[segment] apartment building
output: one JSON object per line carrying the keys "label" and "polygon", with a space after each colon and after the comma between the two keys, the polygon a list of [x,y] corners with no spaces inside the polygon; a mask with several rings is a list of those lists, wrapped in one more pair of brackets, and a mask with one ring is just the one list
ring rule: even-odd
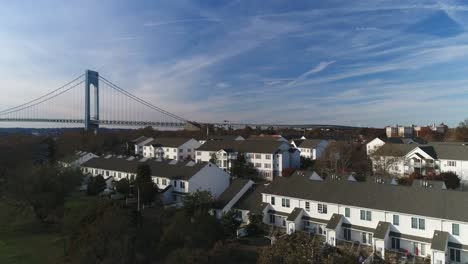
{"label": "apartment building", "polygon": [[150,137],[141,136],[133,140],[129,143],[127,145],[128,149],[132,149],[134,150],[134,154],[138,156],[142,156],[143,154],[143,147],[154,139]]}
{"label": "apartment building", "polygon": [[300,152],[300,156],[304,158],[315,160],[319,158],[322,154],[328,145],[328,140],[318,139],[295,139],[290,141],[291,145],[298,149]]}
{"label": "apartment building", "polygon": [[[425,175],[431,173],[438,174],[446,172],[453,172],[459,176],[462,181],[468,181],[468,144],[460,142],[432,142],[428,144],[390,144],[388,143],[377,148],[371,152],[371,158],[373,165],[374,172],[380,168],[384,168],[389,172],[397,176],[401,176],[408,175],[415,172]],[[369,151],[370,144],[377,142],[374,140],[367,145]]]}
{"label": "apartment building", "polygon": [[150,158],[177,160],[180,161],[187,160],[189,159],[194,160],[195,156],[195,149],[199,147],[201,144],[200,142],[192,138],[176,138],[160,137],[145,143],[142,153],[143,157]]}
{"label": "apartment building", "polygon": [[252,163],[257,170],[260,176],[264,177],[265,179],[272,180],[274,176],[279,176],[284,168],[300,168],[300,154],[298,150],[291,147],[288,142],[267,140],[244,140],[242,141],[208,141],[196,150],[196,162],[206,162],[215,159],[218,166],[224,170],[229,171],[233,163],[237,158],[239,154],[245,155],[246,161]]}
{"label": "apartment building", "polygon": [[406,126],[397,125],[393,126],[388,126],[384,129],[386,129],[386,134],[388,138],[395,137],[412,137],[413,135],[414,130],[414,126]]}
{"label": "apartment building", "polygon": [[[330,176],[324,180],[313,180],[315,177],[309,177],[312,172],[298,171],[291,176],[278,178],[268,185],[260,188],[261,198],[246,208],[254,208],[263,215],[263,222],[283,229],[289,234],[301,230],[323,236],[326,242],[333,246],[349,242],[362,244],[384,258],[388,252],[407,252],[418,257],[431,259],[431,263],[435,264],[468,262],[468,210],[464,210],[468,201],[468,193],[443,189],[440,182],[415,181],[412,186],[401,186],[381,181],[357,182]],[[233,208],[245,207],[242,199]],[[246,199],[254,199],[255,189]]]}
{"label": "apartment building", "polygon": [[176,160],[168,161],[161,161],[151,160],[144,158],[140,160],[129,158],[110,156],[94,158],[86,162],[81,165],[82,171],[93,176],[101,175],[107,179],[112,177],[116,182],[124,178],[130,179],[136,177],[137,169],[140,164],[147,164],[151,167],[153,181],[156,185],[162,194],[164,203],[172,203],[181,204],[185,195],[200,190],[206,190],[211,192],[215,198],[216,198],[228,188],[230,177],[227,173],[213,164],[205,162],[201,163],[196,163],[192,161],[184,162],[177,162]]}

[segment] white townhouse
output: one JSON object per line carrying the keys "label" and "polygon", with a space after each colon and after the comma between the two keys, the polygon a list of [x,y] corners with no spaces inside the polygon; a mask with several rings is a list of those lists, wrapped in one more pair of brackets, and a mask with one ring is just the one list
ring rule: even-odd
{"label": "white townhouse", "polygon": [[133,145],[134,150],[134,154],[138,156],[142,156],[143,154],[143,149],[145,145],[154,140],[150,137],[140,136],[142,137],[138,137],[138,138],[131,141],[128,147],[131,148]]}
{"label": "white townhouse", "polygon": [[200,142],[192,138],[180,138],[176,137],[172,138],[164,137],[160,137],[146,143],[143,149],[143,157],[149,158],[166,159],[176,160],[180,161],[187,160],[191,159],[191,160],[195,159],[195,149],[199,147],[201,144]]}
{"label": "white townhouse", "polygon": [[137,169],[140,164],[148,164],[151,169],[153,182],[154,182],[162,194],[163,200],[166,204],[176,203],[180,205],[185,195],[200,190],[205,190],[210,191],[215,198],[219,197],[229,186],[230,176],[224,171],[213,164],[209,163],[196,163],[192,161],[185,162],[169,161],[160,161],[143,159],[141,160],[112,157],[107,156],[102,158],[94,158],[84,163],[81,167],[84,173],[90,174],[93,176],[101,175],[106,179],[110,177],[117,181],[125,178],[129,179],[136,178],[137,173]]}
{"label": "white townhouse", "polygon": [[290,168],[300,168],[300,154],[298,150],[291,147],[289,143],[284,141],[258,140],[244,140],[242,141],[208,141],[196,150],[196,162],[206,162],[214,159],[219,167],[227,171],[229,171],[233,163],[237,158],[239,154],[244,155],[247,162],[252,163],[260,175],[268,180],[272,180],[276,176],[280,176],[283,169]]}
{"label": "white townhouse", "polygon": [[258,186],[244,195],[233,207],[240,210],[240,215],[245,220],[245,215],[252,213],[262,214],[265,223],[284,229],[289,234],[301,230],[323,236],[325,242],[333,246],[349,242],[367,246],[370,250],[383,257],[390,252],[403,253],[405,252],[417,257],[430,259],[432,264],[457,263],[468,263],[468,253],[468,192],[444,189],[441,182],[414,181],[413,186],[402,186],[380,181],[360,182],[350,181],[336,177],[329,177],[324,180],[317,180],[310,171],[298,171],[289,177],[279,177],[267,186]]}
{"label": "white townhouse", "polygon": [[384,138],[382,139],[377,137],[366,144],[366,151],[368,156],[372,155],[379,148],[387,143],[392,144],[417,144],[419,143],[410,138]]}
{"label": "white townhouse", "polygon": [[291,144],[300,151],[300,156],[308,159],[315,160],[319,158],[322,154],[326,148],[328,144],[328,140],[318,139],[295,139],[290,141]]}
{"label": "white townhouse", "polygon": [[85,162],[93,158],[97,158],[98,156],[90,152],[77,151],[74,153],[66,156],[58,161],[61,166],[66,167],[74,167],[79,166]]}

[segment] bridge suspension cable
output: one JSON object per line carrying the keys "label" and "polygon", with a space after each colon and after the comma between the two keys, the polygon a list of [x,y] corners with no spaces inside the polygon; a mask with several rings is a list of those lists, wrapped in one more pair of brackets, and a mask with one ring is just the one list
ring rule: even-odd
{"label": "bridge suspension cable", "polygon": [[[48,99],[46,97],[58,92],[59,91],[74,83],[75,82],[84,77],[84,73],[71,81],[50,92],[39,97],[35,99],[22,104],[17,106],[0,111],[0,115],[11,113],[16,111],[20,111],[27,108],[30,104],[34,103],[44,98],[46,98],[46,100],[44,100],[36,104],[30,106],[32,106],[37,105],[41,103],[49,100],[59,95],[65,93],[63,92],[62,92]],[[73,88],[83,83],[85,81],[82,81],[72,87]],[[65,92],[69,90],[71,89],[67,89]],[[22,108],[20,109],[17,108]]]}
{"label": "bridge suspension cable", "polygon": [[119,92],[129,98],[152,109],[167,116],[171,117],[181,122],[187,122],[187,120],[179,116],[169,112],[150,103],[134,95],[120,87],[113,83],[107,79],[101,76],[99,76],[100,80],[107,84],[108,85],[115,90]]}

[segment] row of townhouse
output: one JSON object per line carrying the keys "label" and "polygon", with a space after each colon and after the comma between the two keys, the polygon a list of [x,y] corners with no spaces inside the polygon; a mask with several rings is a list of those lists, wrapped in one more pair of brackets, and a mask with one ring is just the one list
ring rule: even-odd
{"label": "row of townhouse", "polygon": [[262,177],[268,180],[272,180],[274,176],[279,176],[284,168],[300,168],[300,154],[298,150],[294,148],[287,142],[283,141],[261,140],[223,140],[219,141],[209,141],[199,147],[196,151],[195,161],[200,162],[207,162],[211,160],[216,160],[217,165],[228,172],[240,154],[244,155],[247,162],[252,163]]}
{"label": "row of townhouse", "polygon": [[66,156],[58,160],[58,162],[61,166],[66,167],[76,167],[81,165],[87,161],[93,158],[97,158],[98,156],[90,152],[78,151],[77,151],[72,154]]}
{"label": "row of townhouse", "polygon": [[425,175],[431,173],[437,174],[447,172],[453,172],[459,176],[462,181],[468,181],[468,144],[459,142],[433,142],[426,144],[393,144],[389,143],[383,144],[377,147],[369,144],[375,143],[375,139],[367,145],[368,149],[373,149],[370,155],[373,165],[374,171],[382,167],[388,168],[388,171],[395,175],[402,176],[417,172]]}
{"label": "row of townhouse", "polygon": [[238,212],[238,217],[247,223],[249,214],[262,214],[264,223],[275,226],[290,234],[300,230],[322,236],[327,243],[333,246],[349,243],[357,243],[368,248],[382,257],[391,252],[398,254],[407,253],[422,258],[430,259],[432,264],[457,263],[468,263],[468,210],[464,209],[468,203],[468,193],[454,190],[446,190],[440,182],[415,181],[412,186],[403,186],[381,181],[358,182],[336,177],[329,177],[325,179],[317,178],[309,171],[298,171],[289,177],[279,177],[267,185],[244,183],[239,182],[236,186],[232,185],[219,197],[223,197],[216,207],[218,216],[227,211],[234,210]]}
{"label": "row of townhouse", "polygon": [[145,158],[138,160],[132,157],[129,158],[110,156],[93,158],[81,165],[83,172],[92,176],[102,175],[106,180],[110,178],[116,182],[124,178],[129,179],[135,178],[137,174],[137,169],[140,164],[147,164],[151,169],[153,181],[162,195],[164,204],[179,204],[183,201],[183,197],[187,194],[200,190],[210,191],[213,195],[216,198],[229,187],[230,177],[225,171],[210,163],[196,163],[192,161],[184,162],[151,160]]}

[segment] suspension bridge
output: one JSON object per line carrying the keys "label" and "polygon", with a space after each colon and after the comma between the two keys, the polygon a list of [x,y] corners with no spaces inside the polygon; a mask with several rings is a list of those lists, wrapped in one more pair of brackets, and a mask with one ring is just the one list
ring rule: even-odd
{"label": "suspension bridge", "polygon": [[203,123],[190,121],[163,109],[131,93],[112,82],[95,71],[86,70],[84,74],[80,75],[69,82],[41,96],[22,104],[0,111],[0,122],[25,122],[79,124],[84,126],[85,130],[92,130],[97,131],[100,126],[139,127],[149,126],[159,128],[184,129],[192,129],[198,125],[212,125],[238,127],[263,127],[305,129],[316,128],[333,128],[348,129],[354,127],[329,125],[313,125],[309,124],[301,125],[230,123],[223,122],[217,123]]}

